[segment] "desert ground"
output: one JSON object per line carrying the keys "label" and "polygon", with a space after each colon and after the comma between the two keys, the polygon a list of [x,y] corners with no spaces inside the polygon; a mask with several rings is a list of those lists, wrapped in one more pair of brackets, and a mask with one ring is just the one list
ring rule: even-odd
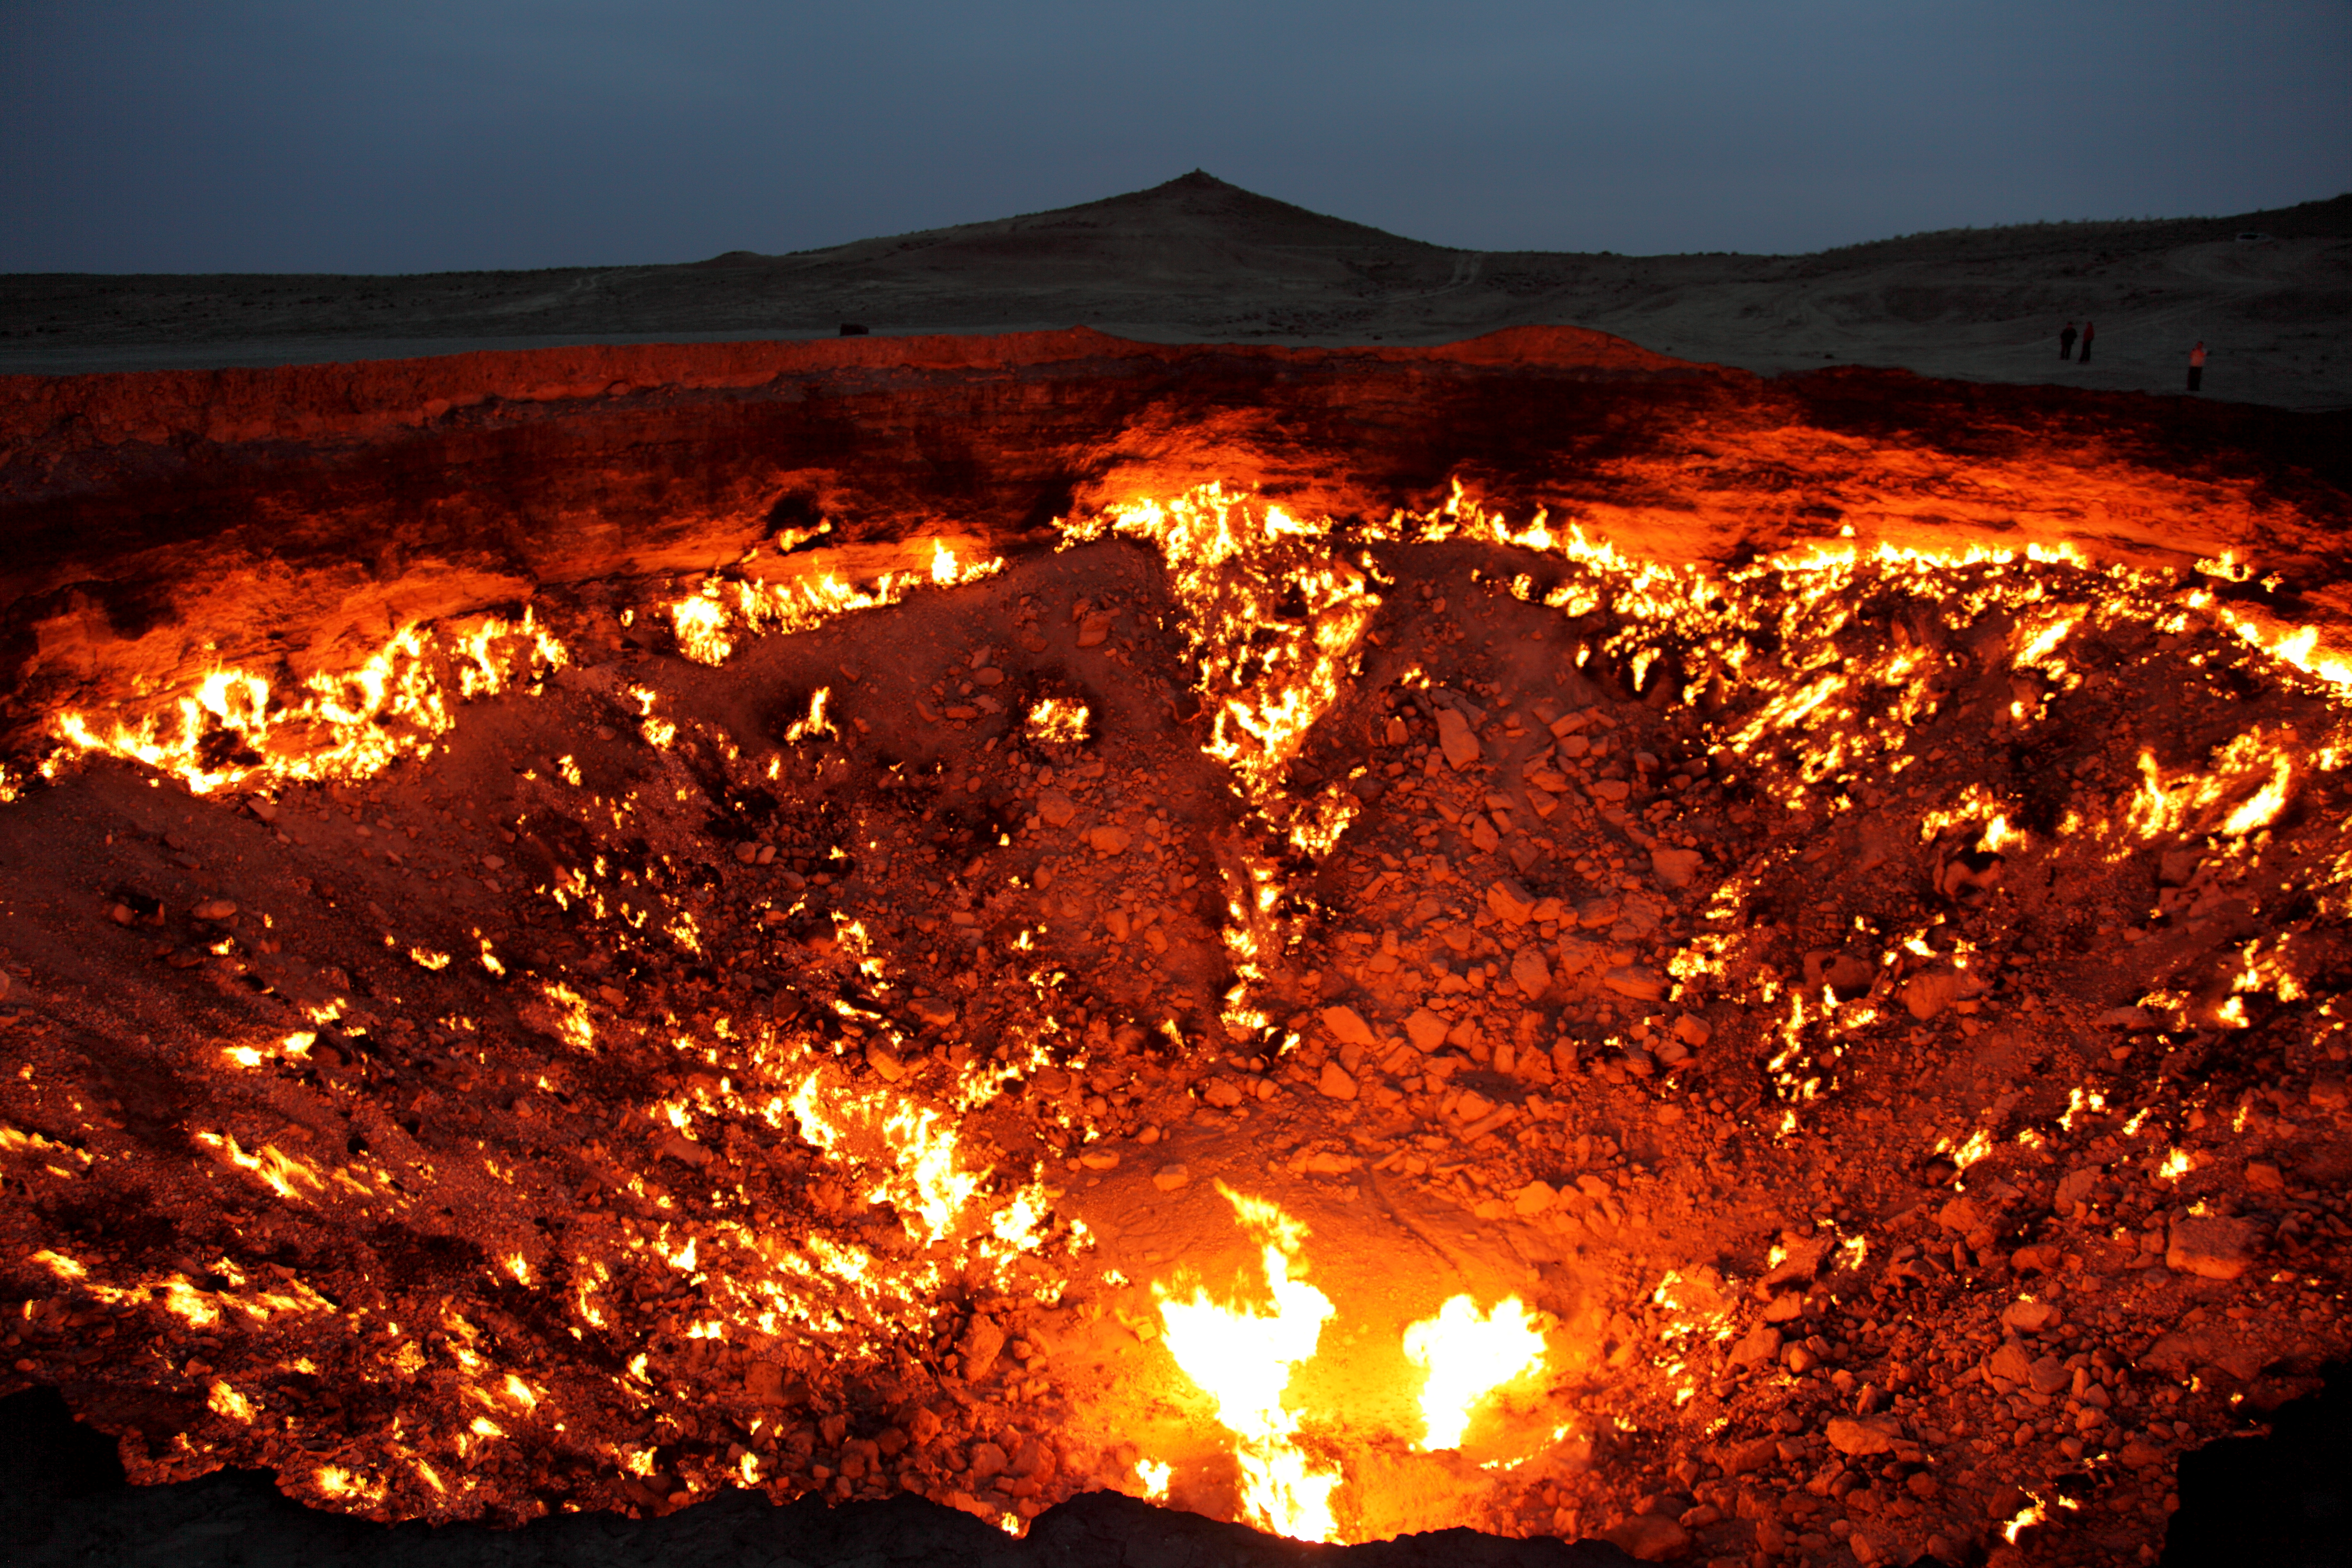
{"label": "desert ground", "polygon": [[[1262,197],[1198,172],[1154,188],[1073,207],[773,257],[736,251],[700,263],[397,277],[13,275],[0,279],[0,374],[314,363],[589,342],[692,342],[828,335],[848,321],[879,333],[997,332],[1084,325],[1141,341],[1335,344],[1446,342],[1523,323],[1576,325],[1608,331],[1660,353],[1771,374],[1833,363],[1903,367],[1931,377],[2178,393],[2193,342],[2209,346],[2205,396],[2305,409],[2352,404],[2352,195],[2240,216],[1942,231],[1801,256],[1577,254],[1473,251],[1424,243]],[[2068,319],[2097,323],[2091,363],[2060,363],[2055,334]]]}

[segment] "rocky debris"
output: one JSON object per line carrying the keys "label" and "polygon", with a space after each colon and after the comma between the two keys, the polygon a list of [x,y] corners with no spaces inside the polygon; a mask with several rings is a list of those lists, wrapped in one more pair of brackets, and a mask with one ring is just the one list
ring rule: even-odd
{"label": "rocky debris", "polygon": [[2183,1216],[2171,1221],[2165,1254],[2166,1266],[2174,1270],[2218,1280],[2233,1280],[2243,1275],[2260,1251],[2262,1237],[2259,1228],[2248,1220],[2240,1218]]}
{"label": "rocky debris", "polygon": [[[117,817],[168,801],[96,883],[74,942],[120,952],[150,1018],[245,1009],[265,1066],[224,1070],[206,1039],[188,1123],[236,1134],[240,1160],[186,1160],[236,1224],[184,1205],[176,1222],[247,1270],[385,1245],[398,1227],[310,1192],[303,1171],[379,1193],[413,1142],[455,1187],[487,1150],[530,1173],[397,1205],[424,1258],[482,1247],[385,1318],[509,1317],[517,1260],[541,1246],[614,1268],[601,1309],[649,1362],[615,1402],[602,1372],[558,1390],[574,1429],[622,1438],[659,1419],[656,1475],[584,1475],[580,1500],[652,1511],[725,1484],[748,1455],[772,1486],[849,1497],[912,1487],[995,1519],[1133,1472],[1080,1445],[1089,1402],[1136,1370],[1064,1352],[1091,1321],[1128,1351],[1157,1334],[1150,1294],[1183,1260],[1151,1227],[1225,1216],[1177,1159],[1312,1223],[1305,1266],[1329,1279],[1336,1247],[1383,1245],[1403,1205],[1457,1209],[1465,1247],[1506,1247],[1573,1301],[1543,1424],[1573,1429],[1550,1457],[1461,1479],[1464,1513],[1506,1531],[1578,1533],[1604,1520],[1672,1521],[1689,1560],[1979,1558],[2033,1494],[2082,1496],[2036,1529],[2055,1555],[2117,1562],[2161,1536],[2168,1467],[2184,1446],[2260,1419],[2341,1344],[2342,1046],[2317,1008],[2320,942],[2246,945],[2304,890],[2329,908],[2328,781],[2270,840],[2199,830],[2192,898],[2149,917],[2147,851],[2110,864],[2043,833],[2008,844],[2008,875],[1931,889],[1978,807],[2024,810],[1969,718],[2015,702],[2006,630],[1931,679],[1997,679],[1919,724],[1833,738],[1906,752],[1899,773],[1857,765],[1827,815],[1800,729],[1744,752],[1720,747],[1730,717],[1614,697],[1631,672],[1550,658],[1557,616],[1498,590],[1492,602],[1381,625],[1393,654],[1495,703],[1496,719],[1462,712],[1478,754],[1456,769],[1416,698],[1380,690],[1376,654],[1282,783],[1275,814],[1351,793],[1356,815],[1328,852],[1286,848],[1140,682],[1105,682],[1084,744],[1029,745],[962,684],[1020,700],[1058,672],[970,661],[972,643],[1043,653],[1020,626],[958,630],[933,705],[965,716],[893,732],[874,658],[870,731],[845,710],[779,772],[724,703],[695,712],[653,658],[631,666],[679,726],[665,747],[626,706],[604,736],[576,713],[518,758],[571,756],[586,784],[540,763],[496,809],[443,790],[389,868],[389,798],[295,786],[273,826],[145,786],[89,797]],[[369,1335],[305,1336],[300,1314],[201,1339],[150,1305],[138,1319],[21,1261],[50,1244],[142,1302],[124,1242],[18,1232],[10,1359],[60,1377],[110,1321],[159,1327],[175,1399],[247,1384],[272,1421],[186,1428],[212,1455],[316,1471],[312,1441],[375,1442],[277,1373],[309,1355],[336,1388],[410,1386]],[[1055,1226],[1084,1219],[1108,1256],[1073,1262],[1059,1231],[994,1289],[977,1268],[901,1291],[917,1226],[781,1114],[813,1066],[869,1104],[940,1110],[992,1184],[1037,1182]],[[189,1179],[139,1152],[155,1115],[33,1010],[5,1020],[33,1079],[8,1080],[6,1173],[58,1215],[144,1223],[115,1173]],[[868,1270],[880,1312],[936,1316],[859,1342],[920,1389],[867,1388],[797,1319],[763,1344],[719,1296],[748,1212],[756,1229]],[[2089,821],[2138,784],[2137,755],[2200,756],[2164,714],[2133,708],[2132,733],[2086,710],[2063,763],[2026,772]],[[2228,669],[2252,691],[2198,721],[2328,722],[2271,689],[2242,643],[2193,629],[2078,668]],[[2167,1267],[2183,1225],[2242,1217],[2259,1249],[2234,1278]],[[687,792],[637,788],[634,826],[614,833],[592,736]],[[1118,598],[1134,637],[1084,665],[1142,668],[1165,608]],[[492,1322],[526,1380],[565,1366],[569,1347]],[[484,1497],[532,1498],[533,1467],[483,1467]],[[341,1298],[369,1282],[330,1261],[284,1266]],[[1005,1336],[992,1356],[947,1362],[978,1313]],[[1856,627],[1892,625],[1883,583],[1858,588]],[[1885,1450],[1848,1452],[1832,1421],[1893,1434]],[[233,895],[247,912],[199,927],[191,900]],[[1936,613],[1906,648],[1920,660],[1951,630]],[[91,1107],[63,1140],[55,1084]],[[589,914],[572,872],[627,920]],[[2124,637],[2101,609],[2068,635]]]}
{"label": "rocky debris", "polygon": [[1436,721],[1441,750],[1447,764],[1457,773],[1472,767],[1481,760],[1482,751],[1480,742],[1465,716],[1450,706],[1437,709]]}
{"label": "rocky debris", "polygon": [[[1902,996],[1906,1010],[1916,1019],[1924,1022],[1937,1018],[1960,1002],[1971,1001],[1982,994],[1984,987],[1975,975],[1949,971],[1916,973],[1904,984]],[[1849,967],[1841,972],[1833,963],[1827,977],[1833,985],[1842,984],[1848,987],[1857,984],[1867,984],[1867,970]]]}
{"label": "rocky debris", "polygon": [[1540,1000],[1550,988],[1552,977],[1541,950],[1533,944],[1521,947],[1513,956],[1510,968],[1511,979],[1528,1000]]}
{"label": "rocky debris", "polygon": [[[1485,899],[1487,908],[1499,918],[1514,925],[1525,925],[1535,918],[1538,901],[1515,879],[1503,879],[1491,883],[1486,890]],[[1553,918],[1557,918],[1558,900],[1551,900]]]}
{"label": "rocky debris", "polygon": [[1320,1071],[1317,1085],[1318,1092],[1329,1100],[1351,1100],[1357,1098],[1358,1087],[1357,1080],[1337,1062],[1326,1060]]}
{"label": "rocky debris", "polygon": [[[10,1453],[32,1458],[63,1448],[66,1459],[37,1472],[22,1460],[0,1473],[0,1516],[17,1521],[11,1562],[38,1568],[104,1560],[129,1568],[178,1568],[191,1560],[189,1542],[235,1541],[236,1560],[257,1568],[333,1563],[344,1568],[520,1568],[523,1563],[787,1563],[808,1568],[867,1568],[876,1563],[955,1563],[969,1568],[1069,1568],[1081,1564],[1148,1562],[1165,1568],[1613,1568],[1628,1556],[1612,1543],[1510,1539],[1454,1530],[1356,1547],[1314,1547],[1108,1491],[1084,1491],[1038,1511],[1022,1538],[1010,1538],[979,1503],[968,1508],[911,1495],[840,1502],[814,1493],[781,1505],[754,1491],[723,1489],[689,1506],[652,1506],[645,1518],[568,1512],[499,1526],[457,1522],[423,1531],[296,1506],[262,1472],[238,1469],[162,1486],[127,1486],[105,1439],[59,1420],[61,1442],[9,1443]],[[992,1475],[1033,1474],[995,1443],[982,1441],[972,1474],[1000,1458]],[[938,1438],[938,1417],[919,1405],[910,1436],[922,1447]]]}
{"label": "rocky debris", "polygon": [[1601,1531],[1601,1537],[1637,1561],[1648,1563],[1671,1562],[1685,1553],[1690,1542],[1690,1532],[1674,1518],[1654,1514],[1638,1514],[1626,1519]]}
{"label": "rocky debris", "polygon": [[1654,872],[1661,885],[1675,889],[1686,889],[1693,884],[1705,862],[1705,855],[1695,849],[1662,847],[1651,849],[1651,860]]}
{"label": "rocky debris", "polygon": [[2016,1301],[2002,1309],[1999,1319],[2003,1326],[2021,1333],[2035,1334],[2048,1331],[2058,1324],[2063,1315],[2061,1309],[2053,1303],[2040,1301]]}
{"label": "rocky debris", "polygon": [[[1006,1336],[1003,1329],[989,1316],[977,1314],[972,1317],[957,1346],[960,1361],[959,1370],[967,1381],[975,1381],[984,1376],[1004,1347]],[[1002,1468],[1002,1458],[1000,1453],[998,1468]]]}
{"label": "rocky debris", "polygon": [[1901,1422],[1895,1417],[1885,1415],[1865,1415],[1857,1417],[1833,1416],[1826,1424],[1824,1435],[1830,1446],[1838,1452],[1852,1457],[1866,1457],[1892,1452],[1903,1435]]}

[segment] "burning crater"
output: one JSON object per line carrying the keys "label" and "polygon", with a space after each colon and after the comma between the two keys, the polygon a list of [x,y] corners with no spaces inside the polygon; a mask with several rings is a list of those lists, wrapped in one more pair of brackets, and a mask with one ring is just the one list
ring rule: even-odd
{"label": "burning crater", "polygon": [[839,1499],[918,1493],[1017,1531],[1059,1500],[1105,1488],[1304,1538],[1360,1542],[1440,1527],[1612,1539],[1642,1557],[2119,1559],[2161,1539],[2174,1454],[2273,1409],[2345,1348],[2346,729],[2341,474],[2314,464],[2341,422],[1844,374],[1769,384],[1573,332],[1515,332],[1448,349],[1350,353],[1151,348],[1092,336],[562,352],[340,368],[1,383],[9,568],[0,1291],[12,1384],[56,1384],[149,1483],[257,1465],[310,1504],[389,1521],[677,1510],[730,1487]]}

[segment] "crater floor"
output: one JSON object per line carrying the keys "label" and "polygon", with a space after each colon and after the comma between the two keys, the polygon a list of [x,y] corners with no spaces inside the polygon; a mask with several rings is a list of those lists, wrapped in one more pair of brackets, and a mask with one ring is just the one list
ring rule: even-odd
{"label": "crater floor", "polygon": [[[1066,524],[1063,544],[868,607],[785,622],[743,575],[542,591],[531,617],[439,627],[299,714],[224,684],[177,747],[98,717],[0,812],[8,1074],[0,1080],[6,1385],[57,1384],[145,1482],[260,1466],[304,1501],[376,1518],[520,1521],[555,1510],[674,1511],[735,1487],[841,1500],[919,1493],[1016,1530],[1058,1500],[1105,1488],[1269,1524],[1252,1458],[1330,1479],[1331,1534],[1360,1541],[1441,1527],[1614,1540],[1641,1556],[1879,1563],[2031,1546],[2034,1561],[2126,1562],[2162,1542],[2174,1457],[2308,1390],[2347,1342],[2343,692],[2243,640],[2215,610],[2215,581],[2050,557],[1811,551],[1703,577],[1461,510],[1331,525],[1211,489]],[[1284,1311],[1283,1268],[1330,1307],[1256,1450],[1170,1344],[1171,1307],[1195,1293],[1260,1321]],[[1542,1335],[1541,1364],[1476,1398],[1456,1442],[1434,1447],[1405,1331],[1465,1293],[1484,1311],[1517,1297]]]}

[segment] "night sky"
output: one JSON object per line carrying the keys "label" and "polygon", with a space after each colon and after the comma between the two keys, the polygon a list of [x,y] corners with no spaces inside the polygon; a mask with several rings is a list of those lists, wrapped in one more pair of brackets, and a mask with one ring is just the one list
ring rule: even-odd
{"label": "night sky", "polygon": [[0,270],[380,272],[690,260],[735,247],[778,252],[1064,205],[1152,185],[1198,166],[1249,189],[1418,238],[1478,249],[1803,251],[1926,229],[2065,218],[2233,214],[2352,190],[2352,5],[2338,0],[2030,0],[2029,4],[1730,0],[1185,1],[1181,4],[840,0],[0,0]]}

